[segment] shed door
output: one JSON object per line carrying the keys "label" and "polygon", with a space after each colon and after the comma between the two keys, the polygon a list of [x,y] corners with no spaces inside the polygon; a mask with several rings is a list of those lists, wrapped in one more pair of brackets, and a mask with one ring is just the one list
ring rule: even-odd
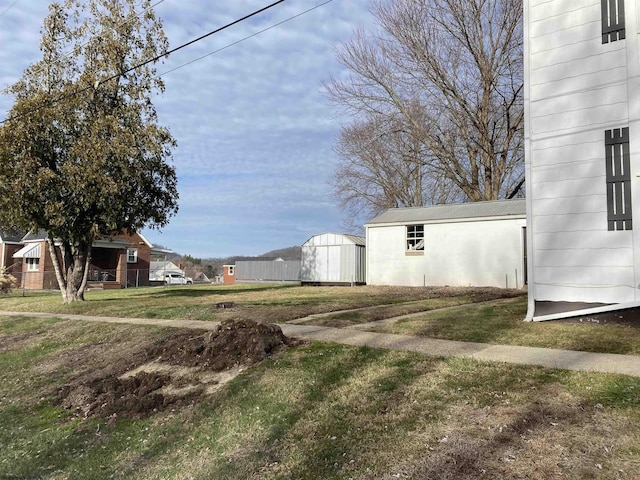
{"label": "shed door", "polygon": [[327,258],[327,280],[331,282],[338,282],[342,279],[340,279],[341,251],[341,246],[330,246],[326,248],[328,253]]}

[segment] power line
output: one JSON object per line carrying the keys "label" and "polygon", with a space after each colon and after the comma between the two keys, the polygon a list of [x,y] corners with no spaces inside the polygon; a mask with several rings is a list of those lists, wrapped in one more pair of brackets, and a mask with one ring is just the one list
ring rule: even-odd
{"label": "power line", "polygon": [[279,0],[271,4],[226,25],[210,32],[180,46],[168,51],[168,52],[146,62],[138,66],[142,66],[153,61],[155,61],[161,58],[177,51],[212,35],[232,26],[271,8],[285,1],[286,0]]}
{"label": "power line", "polygon": [[193,44],[230,27],[244,21],[269,9],[274,7],[286,0],[278,0],[273,3],[229,23],[197,38],[160,54],[150,59],[131,67],[126,70],[113,75],[103,80],[98,81],[94,84],[80,89],[53,100],[22,114],[7,118],[0,122],[2,124],[31,114],[53,105],[62,101],[98,87],[102,84],[119,77],[148,64],[156,61],[188,46]]}
{"label": "power line", "polygon": [[14,0],[5,10],[0,13],[0,17],[1,17],[16,4],[18,0]]}
{"label": "power line", "polygon": [[247,40],[299,17],[325,5],[332,2],[334,0],[326,0],[325,2],[317,5],[302,12],[252,34],[218,49],[210,52],[204,55],[166,71],[156,76],[157,78],[168,74],[199,61],[207,57],[229,48]]}

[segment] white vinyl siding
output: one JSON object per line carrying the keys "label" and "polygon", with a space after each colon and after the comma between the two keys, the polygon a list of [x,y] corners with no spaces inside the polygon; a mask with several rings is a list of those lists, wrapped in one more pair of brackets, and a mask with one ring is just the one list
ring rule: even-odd
{"label": "white vinyl siding", "polygon": [[[639,61],[638,40],[627,32],[625,41],[602,42],[602,0],[577,0],[567,1],[525,0],[525,143],[527,166],[528,221],[530,256],[530,292],[537,301],[560,301],[614,303],[636,301],[638,269],[634,259],[634,239],[632,230],[609,231],[609,213],[607,195],[607,177],[604,132],[628,126],[634,133],[633,122],[640,120],[640,98],[630,97],[629,79],[633,77]],[[637,188],[639,171],[634,171],[634,140],[632,134],[630,148],[631,161],[630,184],[632,202],[636,201],[632,191]],[[636,5],[627,0],[625,30],[635,27]]]}

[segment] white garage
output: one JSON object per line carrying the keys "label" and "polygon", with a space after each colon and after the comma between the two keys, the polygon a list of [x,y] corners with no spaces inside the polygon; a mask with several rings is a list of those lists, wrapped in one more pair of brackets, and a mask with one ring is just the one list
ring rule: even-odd
{"label": "white garage", "polygon": [[302,245],[301,283],[305,284],[326,285],[347,285],[364,284],[366,280],[366,274],[365,270],[366,260],[365,238],[357,236],[331,233],[324,233],[312,237]]}
{"label": "white garage", "polygon": [[507,200],[424,207],[390,209],[366,223],[367,265],[367,285],[424,286],[488,286],[514,288],[522,288],[526,281],[525,235],[526,213],[525,200]]}

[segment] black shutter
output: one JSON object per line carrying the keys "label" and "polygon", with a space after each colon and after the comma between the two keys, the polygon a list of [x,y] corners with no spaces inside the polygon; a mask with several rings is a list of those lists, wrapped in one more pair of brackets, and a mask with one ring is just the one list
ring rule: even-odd
{"label": "black shutter", "polygon": [[625,37],[625,25],[624,0],[601,0],[602,20],[602,44],[624,39]]}
{"label": "black shutter", "polygon": [[627,128],[609,130],[605,131],[606,164],[608,230],[632,230],[632,217],[630,175],[629,132],[628,126]]}

